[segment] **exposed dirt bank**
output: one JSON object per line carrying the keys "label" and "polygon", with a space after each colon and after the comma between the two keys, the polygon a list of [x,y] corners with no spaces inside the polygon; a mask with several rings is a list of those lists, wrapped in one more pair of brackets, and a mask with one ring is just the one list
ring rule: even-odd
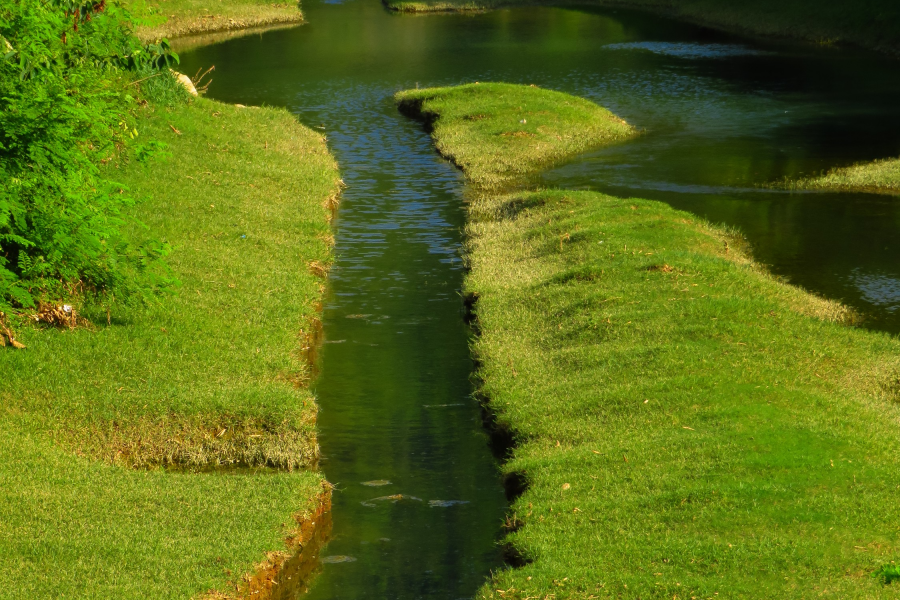
{"label": "exposed dirt bank", "polygon": [[319,552],[330,536],[332,528],[331,511],[331,486],[326,483],[323,491],[316,501],[316,507],[312,512],[295,515],[295,521],[297,526],[285,540],[286,550],[269,552],[264,560],[257,565],[254,574],[245,574],[234,586],[234,592],[215,591],[206,595],[203,600],[288,600],[296,598],[307,591],[311,579],[320,567]]}

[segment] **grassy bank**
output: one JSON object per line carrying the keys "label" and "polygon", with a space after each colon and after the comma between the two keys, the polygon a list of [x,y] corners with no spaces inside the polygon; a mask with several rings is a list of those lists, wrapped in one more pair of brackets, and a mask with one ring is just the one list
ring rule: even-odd
{"label": "grassy bank", "polygon": [[477,83],[450,88],[432,88],[400,92],[395,98],[402,112],[424,121],[431,130],[438,150],[465,171],[470,181],[482,188],[499,188],[520,180],[543,166],[580,152],[636,135],[636,130],[617,116],[587,100],[535,87],[495,83]]}
{"label": "grassy bank", "polygon": [[[115,311],[112,315],[84,313],[92,324],[72,330],[20,327],[17,337],[28,349],[0,348],[0,438],[0,580],[18,582],[0,589],[0,597],[57,597],[194,598],[210,589],[225,590],[271,551],[279,550],[296,526],[292,516],[312,510],[323,485],[320,474],[299,469],[315,464],[318,454],[314,428],[316,407],[305,385],[312,371],[304,349],[313,341],[324,274],[332,256],[329,220],[338,192],[338,172],[321,136],[300,125],[284,110],[233,107],[201,99],[172,109],[142,109],[136,153],[105,166],[106,173],[140,202],[135,209],[149,230],[133,234],[158,236],[174,247],[168,262],[181,282],[179,291],[146,308]],[[286,471],[246,470],[233,475],[189,473],[151,469],[158,464],[201,467],[235,464],[280,467]]]}
{"label": "grassy bank", "polygon": [[[853,317],[845,308],[776,281],[745,256],[740,237],[654,201],[614,198],[592,192],[547,191],[480,195],[470,204],[468,293],[476,296],[480,390],[501,428],[512,431],[516,444],[503,470],[528,484],[513,504],[508,541],[525,566],[498,572],[479,598],[625,598],[896,597],[897,590],[871,575],[900,556],[896,481],[900,384],[900,343],[891,337],[848,327]],[[449,136],[438,139],[448,153],[459,149]],[[472,151],[466,157],[485,170],[491,166]],[[465,144],[477,150],[479,140],[468,138]]]}
{"label": "grassy bank", "polygon": [[866,0],[850,3],[839,0],[780,2],[775,0],[578,0],[571,2],[559,0],[382,0],[389,9],[406,12],[462,11],[480,10],[521,5],[577,5],[623,7],[643,9],[673,17],[730,31],[823,43],[846,43],[896,54],[900,53],[900,5],[889,0]]}
{"label": "grassy bank", "polygon": [[833,170],[823,175],[807,179],[795,180],[785,182],[784,186],[790,189],[807,189],[827,191],[852,192],[865,192],[900,195],[900,159],[886,159]]}
{"label": "grassy bank", "polygon": [[302,23],[303,15],[298,2],[269,2],[262,0],[219,0],[212,2],[201,0],[154,0],[150,2],[143,0],[124,0],[125,5],[141,22],[135,32],[142,41],[148,41],[215,32],[237,30],[289,23]]}

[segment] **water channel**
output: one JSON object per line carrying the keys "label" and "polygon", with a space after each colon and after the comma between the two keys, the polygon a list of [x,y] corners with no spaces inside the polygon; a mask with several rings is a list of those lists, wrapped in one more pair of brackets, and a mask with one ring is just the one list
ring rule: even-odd
{"label": "water channel", "polygon": [[310,594],[313,599],[468,599],[502,561],[497,543],[506,502],[471,390],[468,338],[459,291],[464,269],[459,255],[464,219],[461,175],[435,154],[421,126],[400,116],[390,99],[395,90],[489,80],[537,84],[591,98],[647,131],[640,139],[587,155],[543,174],[543,184],[658,199],[745,232],[757,258],[777,273],[818,294],[843,300],[867,315],[869,328],[900,333],[900,199],[866,194],[792,194],[759,189],[759,184],[864,160],[900,154],[900,64],[863,52],[752,41],[625,10],[528,8],[469,15],[393,15],[376,0],[306,0],[308,25],[237,39],[182,54],[184,72],[215,64],[217,73],[209,95],[223,101],[288,107],[308,126],[323,128],[348,185],[336,224],[337,257],[324,314],[323,370],[317,386],[324,474],[339,487],[334,498],[334,536],[326,552],[326,563]]}

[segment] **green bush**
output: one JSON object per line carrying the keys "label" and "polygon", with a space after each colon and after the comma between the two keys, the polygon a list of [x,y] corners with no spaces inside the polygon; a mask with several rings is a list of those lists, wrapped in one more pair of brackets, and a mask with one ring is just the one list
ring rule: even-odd
{"label": "green bush", "polygon": [[4,0],[0,5],[0,311],[31,309],[43,301],[74,297],[95,299],[104,305],[143,299],[171,282],[163,260],[168,248],[155,241],[135,244],[123,233],[133,221],[127,209],[133,202],[125,188],[101,177],[99,167],[138,135],[132,112],[136,106],[134,81],[154,74],[172,80],[167,67],[177,59],[165,43],[142,48],[130,31],[128,16],[119,6],[73,0]]}

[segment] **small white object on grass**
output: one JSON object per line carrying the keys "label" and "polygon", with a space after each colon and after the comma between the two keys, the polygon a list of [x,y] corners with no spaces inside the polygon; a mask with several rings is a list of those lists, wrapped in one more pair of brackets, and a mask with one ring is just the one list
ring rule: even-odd
{"label": "small white object on grass", "polygon": [[187,90],[189,94],[196,97],[198,93],[191,79],[186,75],[170,69],[172,73],[176,78],[181,85]]}

